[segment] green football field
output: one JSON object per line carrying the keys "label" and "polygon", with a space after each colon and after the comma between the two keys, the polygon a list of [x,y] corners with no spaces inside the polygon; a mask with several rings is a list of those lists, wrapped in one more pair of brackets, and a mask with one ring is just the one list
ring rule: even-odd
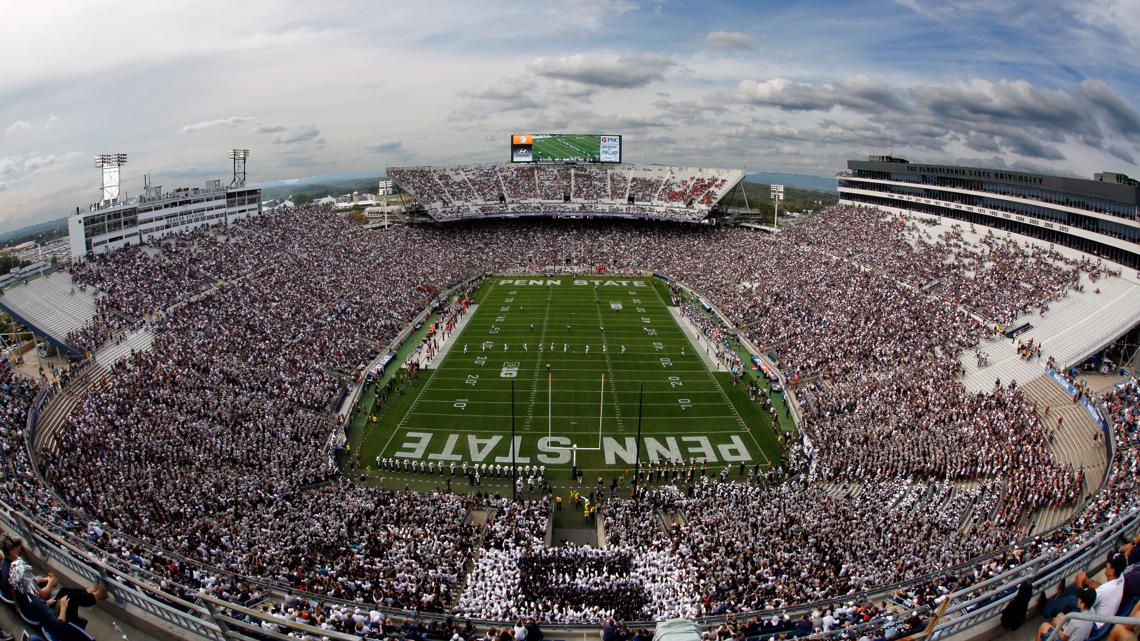
{"label": "green football field", "polygon": [[600,140],[598,135],[560,135],[555,137],[541,138],[535,137],[532,144],[532,155],[535,160],[548,160],[578,158],[598,161],[600,153]]}
{"label": "green football field", "polygon": [[[477,306],[460,334],[450,339],[450,349],[436,368],[426,371],[364,431],[358,459],[375,469],[375,457],[461,466],[463,462],[509,466],[513,456],[518,465],[545,465],[548,478],[569,478],[573,460],[587,473],[609,475],[633,469],[638,453],[639,394],[642,390],[640,459],[642,464],[694,458],[708,461],[711,471],[740,464],[769,466],[781,452],[767,414],[757,408],[727,372],[712,372],[671,313],[664,284],[649,277],[604,275],[580,277],[487,277],[477,295]],[[516,452],[511,452],[512,405],[514,411]]]}

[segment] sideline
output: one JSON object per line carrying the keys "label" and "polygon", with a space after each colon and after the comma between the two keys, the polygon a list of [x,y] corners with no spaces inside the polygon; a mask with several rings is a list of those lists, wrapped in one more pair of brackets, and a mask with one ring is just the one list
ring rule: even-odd
{"label": "sideline", "polygon": [[479,305],[474,303],[469,305],[466,313],[462,315],[448,336],[442,343],[439,350],[424,369],[437,369],[443,360],[450,351],[463,331],[469,321],[477,311]]}
{"label": "sideline", "polygon": [[693,347],[697,349],[700,357],[710,371],[728,372],[720,360],[712,355],[712,347],[705,341],[702,333],[697,330],[692,321],[680,314],[677,307],[667,306],[667,308],[686,335]]}

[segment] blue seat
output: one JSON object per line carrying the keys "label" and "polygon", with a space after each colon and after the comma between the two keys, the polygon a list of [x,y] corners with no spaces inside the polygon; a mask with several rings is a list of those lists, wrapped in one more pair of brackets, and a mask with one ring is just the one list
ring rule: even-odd
{"label": "blue seat", "polygon": [[[1094,630],[1089,636],[1087,641],[1101,641],[1108,636],[1113,625],[1109,624],[1105,624]],[[1116,613],[1117,616],[1128,616],[1132,610],[1136,605],[1138,601],[1136,597],[1122,601]]]}
{"label": "blue seat", "polygon": [[82,628],[73,623],[67,623],[61,625],[47,625],[42,628],[43,634],[47,641],[96,641],[93,637]]}
{"label": "blue seat", "polygon": [[38,615],[30,605],[25,598],[15,598],[15,608],[20,618],[28,625],[35,628],[39,628],[42,623]]}
{"label": "blue seat", "polygon": [[6,604],[14,607],[16,603],[9,586],[4,585],[0,587],[0,601]]}

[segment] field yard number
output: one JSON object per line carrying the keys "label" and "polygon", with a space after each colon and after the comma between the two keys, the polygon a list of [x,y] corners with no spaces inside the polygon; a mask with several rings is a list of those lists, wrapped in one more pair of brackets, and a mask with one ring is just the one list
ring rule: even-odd
{"label": "field yard number", "polygon": [[506,319],[506,317],[504,316],[497,316],[496,318],[496,322],[504,322]]}
{"label": "field yard number", "polygon": [[518,374],[519,362],[505,362],[501,369],[501,378],[516,378]]}
{"label": "field yard number", "polygon": [[664,357],[660,358],[661,367],[666,368],[671,367],[672,365],[671,359],[667,357]]}
{"label": "field yard number", "polygon": [[677,388],[675,387],[683,386],[681,379],[677,376],[671,376],[667,378],[672,388]]}
{"label": "field yard number", "polygon": [[641,317],[641,320],[642,322],[647,324],[652,322],[650,318],[648,317]]}
{"label": "field yard number", "polygon": [[509,298],[505,298],[504,302],[508,303],[512,303],[514,299],[512,298],[514,297],[507,297]]}
{"label": "field yard number", "polygon": [[517,290],[509,290],[509,294],[513,295],[517,293]]}
{"label": "field yard number", "polygon": [[501,312],[509,312],[510,306],[508,305],[504,306],[501,306],[500,309]]}
{"label": "field yard number", "polygon": [[681,398],[677,400],[682,410],[686,410],[690,408],[692,404],[691,400],[687,398]]}
{"label": "field yard number", "polygon": [[652,336],[658,335],[655,329],[651,328],[643,328],[647,335]]}
{"label": "field yard number", "polygon": [[663,349],[663,343],[659,342],[655,342],[651,344],[653,346],[655,350],[659,351]]}
{"label": "field yard number", "polygon": [[474,386],[476,385],[478,381],[479,375],[475,374],[476,375],[468,374],[464,384],[468,384]]}
{"label": "field yard number", "polygon": [[480,356],[475,358],[475,364],[479,366],[484,366],[487,360],[485,356]]}
{"label": "field yard number", "polygon": [[460,398],[453,403],[453,407],[463,410],[467,407],[468,399],[464,398]]}
{"label": "field yard number", "polygon": [[635,304],[640,304],[641,302],[641,300],[637,298],[633,298],[632,301]]}
{"label": "field yard number", "polygon": [[644,307],[637,307],[636,310],[639,313],[645,313],[646,311]]}

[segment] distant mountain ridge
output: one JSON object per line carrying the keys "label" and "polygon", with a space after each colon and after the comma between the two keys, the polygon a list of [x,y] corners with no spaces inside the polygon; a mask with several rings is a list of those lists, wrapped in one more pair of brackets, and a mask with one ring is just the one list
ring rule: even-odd
{"label": "distant mountain ridge", "polygon": [[15,241],[22,242],[35,239],[42,235],[53,238],[66,234],[67,226],[67,216],[30,225],[0,234],[0,245],[6,245],[19,244]]}
{"label": "distant mountain ridge", "polygon": [[781,184],[786,186],[809,190],[831,192],[838,192],[836,178],[802,174],[775,172],[755,172],[747,174],[746,180],[757,183],[766,184]]}
{"label": "distant mountain ridge", "polygon": [[299,186],[351,180],[372,179],[380,179],[384,177],[384,170],[376,170],[372,171],[351,171],[321,174],[289,179],[282,179],[259,182],[251,182],[250,186],[265,188],[288,186]]}

